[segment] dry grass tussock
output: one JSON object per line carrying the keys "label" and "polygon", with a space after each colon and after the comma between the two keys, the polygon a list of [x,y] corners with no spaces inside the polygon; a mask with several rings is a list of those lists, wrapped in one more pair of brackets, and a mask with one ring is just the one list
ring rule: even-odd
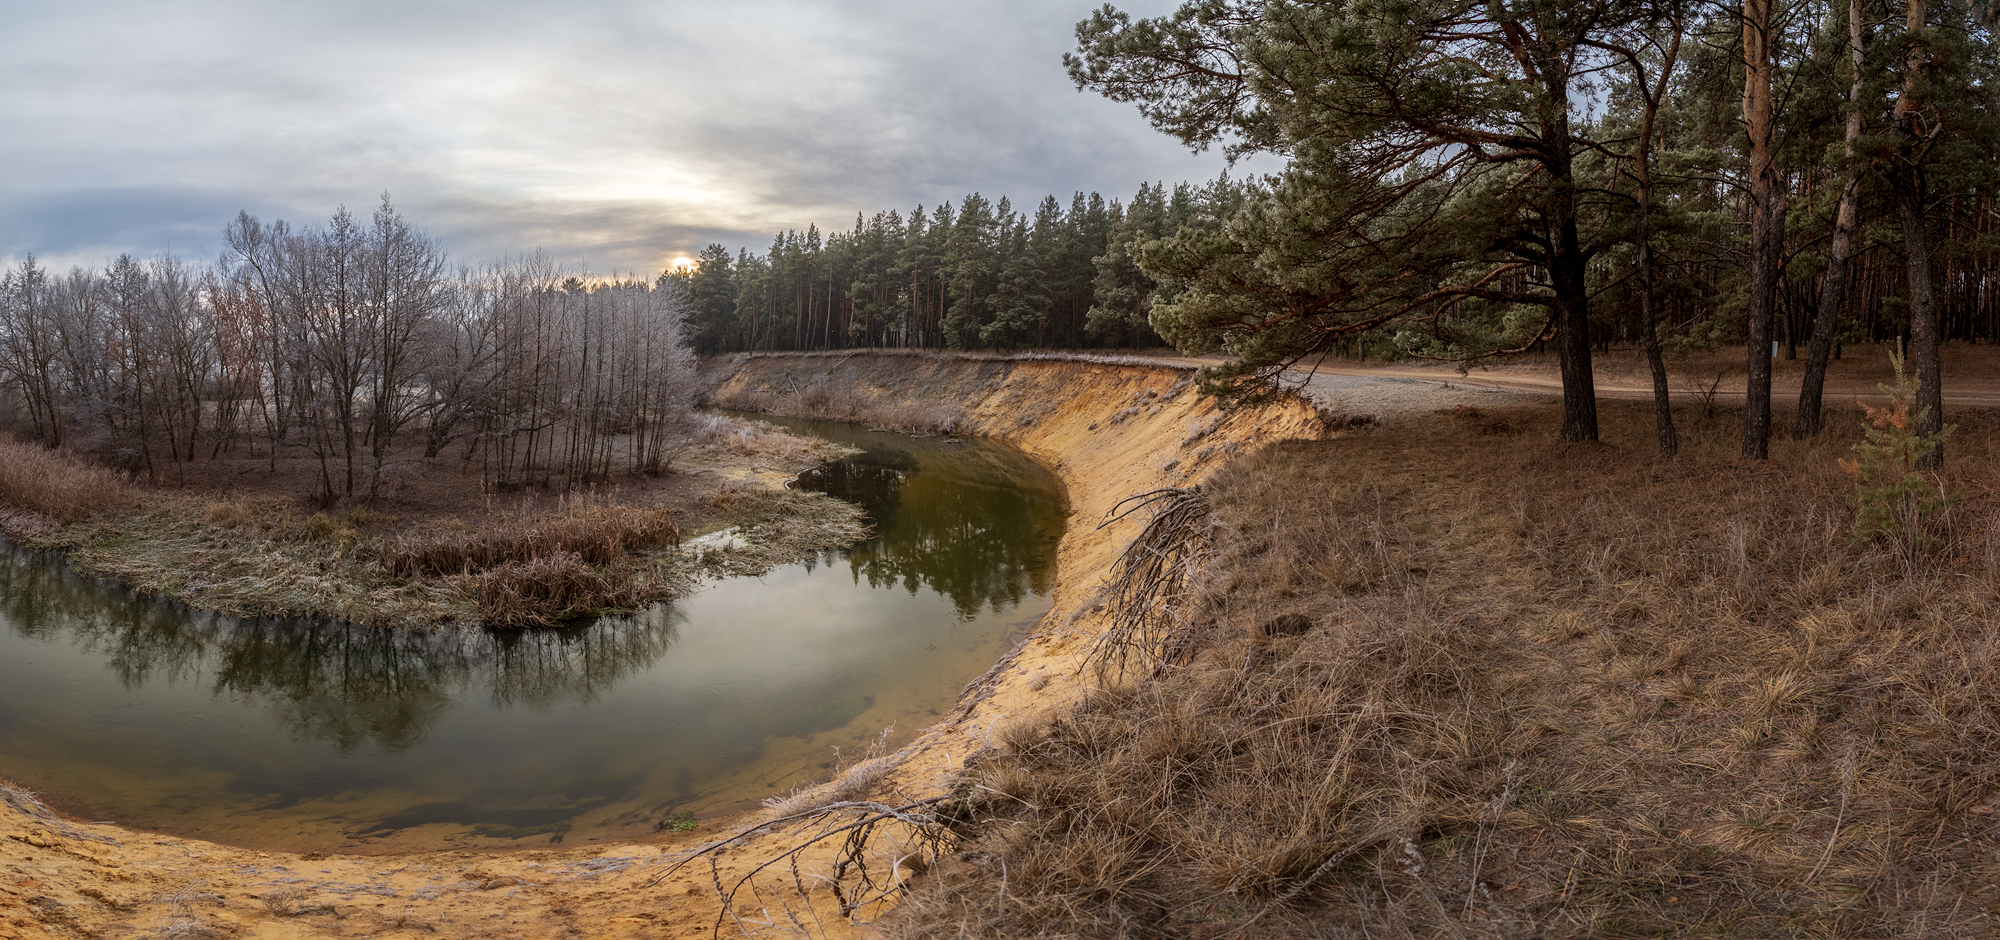
{"label": "dry grass tussock", "polygon": [[724,415],[698,414],[690,418],[690,436],[696,446],[714,449],[761,462],[788,465],[806,465],[832,459],[827,442],[791,433],[765,422]]}
{"label": "dry grass tussock", "polygon": [[895,727],[891,725],[883,730],[860,757],[848,764],[835,748],[835,761],[842,766],[830,781],[799,786],[785,795],[767,798],[763,802],[768,820],[793,817],[833,804],[859,800],[871,793],[898,765],[897,755],[890,751],[889,744]]}
{"label": "dry grass tussock", "polygon": [[[1482,434],[1478,422],[1446,421],[1326,442],[1284,444],[1235,462],[1211,486],[1215,546],[1183,588],[1195,601],[1149,642],[1192,652],[1157,672],[1129,668],[1074,709],[1012,730],[970,766],[955,827],[961,847],[884,924],[890,937],[1985,936],[2000,860],[2000,429],[1991,415],[1961,415],[1945,484],[1958,498],[1935,525],[1936,547],[1912,569],[1888,546],[1853,542],[1852,480],[1835,464],[1862,435],[1859,417],[1845,413],[1814,443],[1778,442],[1768,464],[1695,456],[1661,462],[1650,453],[1646,407],[1607,408],[1607,445],[1550,446],[1548,408],[1494,416],[1533,430],[1520,435]],[[1691,426],[1686,454],[1713,454],[1734,445],[1731,423]]]}
{"label": "dry grass tussock", "polygon": [[522,562],[509,561],[488,568],[479,575],[477,601],[483,624],[500,627],[548,626],[560,621],[610,609],[635,607],[640,598],[628,579],[616,573],[601,573],[576,552],[537,556]]}
{"label": "dry grass tussock", "polygon": [[921,433],[954,433],[962,429],[965,423],[962,406],[942,401],[926,402],[859,391],[856,382],[835,373],[829,373],[801,386],[778,389],[750,390],[716,396],[714,404],[726,408],[770,414],[844,421],[901,431]]}
{"label": "dry grass tussock", "polygon": [[0,437],[0,504],[43,514],[62,523],[74,522],[100,510],[116,508],[130,502],[131,497],[127,479],[123,474],[91,463],[73,454]]}
{"label": "dry grass tussock", "polygon": [[505,565],[528,565],[540,560],[568,556],[588,565],[606,565],[628,552],[679,544],[680,533],[667,509],[574,500],[555,513],[530,516],[505,516],[482,527],[439,528],[399,535],[384,542],[377,553],[386,572],[398,577],[470,574]]}

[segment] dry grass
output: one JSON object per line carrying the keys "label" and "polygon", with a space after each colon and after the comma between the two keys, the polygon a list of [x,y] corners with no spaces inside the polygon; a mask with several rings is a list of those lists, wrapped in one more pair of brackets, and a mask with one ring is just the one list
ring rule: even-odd
{"label": "dry grass", "polygon": [[[2000,594],[1999,429],[1991,416],[1960,414],[1947,486],[1962,497],[1944,521],[1944,544],[1913,573],[1886,548],[1851,544],[1850,481],[1834,463],[1861,434],[1848,412],[1814,443],[1775,442],[1776,460],[1752,465],[1716,456],[1734,447],[1732,422],[1687,426],[1687,457],[1662,463],[1649,452],[1645,405],[1607,407],[1607,437],[1631,445],[1549,445],[1550,409],[1484,414],[1327,442],[1286,444],[1235,462],[1210,489],[1220,533],[1195,587],[1206,596],[1182,632],[1203,647],[1189,664],[1108,685],[1074,710],[1017,729],[972,765],[957,831],[967,844],[885,924],[893,937],[1984,936],[2000,860]],[[1495,421],[1528,429],[1520,435],[1490,433]]]}
{"label": "dry grass", "polygon": [[560,621],[635,605],[640,598],[627,579],[602,574],[576,552],[537,556],[525,562],[506,561],[487,568],[479,576],[477,598],[482,622],[490,626],[505,627],[549,626]]}
{"label": "dry grass", "polygon": [[526,565],[545,558],[573,556],[590,565],[606,565],[628,552],[678,544],[681,536],[669,512],[663,508],[577,502],[558,512],[539,516],[505,516],[481,528],[436,529],[400,535],[383,543],[377,554],[389,575],[399,577],[469,574],[504,565]]}
{"label": "dry grass", "polygon": [[834,459],[839,455],[828,452],[829,444],[824,441],[791,433],[765,422],[724,415],[697,415],[694,422],[692,433],[697,446],[726,452],[738,457],[766,463],[789,465],[808,465]]}
{"label": "dry grass", "polygon": [[101,510],[117,508],[130,502],[131,496],[127,479],[123,474],[88,462],[72,454],[0,437],[0,503],[42,514],[62,523],[74,522]]}
{"label": "dry grass", "polygon": [[714,403],[720,407],[769,414],[853,422],[881,428],[918,433],[956,433],[966,425],[963,410],[958,404],[941,401],[919,401],[890,395],[866,393],[858,389],[858,382],[830,371],[796,387],[744,391],[717,397]]}
{"label": "dry grass", "polygon": [[858,759],[848,764],[835,747],[835,761],[842,766],[830,781],[803,785],[782,796],[768,798],[763,801],[767,820],[794,817],[834,804],[865,799],[899,764],[898,756],[888,748],[894,729],[892,725],[883,730]]}

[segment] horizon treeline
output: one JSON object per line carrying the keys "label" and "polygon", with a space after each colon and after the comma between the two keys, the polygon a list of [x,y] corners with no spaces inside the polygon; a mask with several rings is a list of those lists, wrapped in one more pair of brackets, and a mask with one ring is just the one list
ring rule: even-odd
{"label": "horizon treeline", "polygon": [[688,270],[672,275],[686,280],[690,301],[688,340],[698,354],[759,350],[878,348],[978,349],[1139,347],[1164,345],[1149,319],[1158,281],[1138,267],[1138,246],[1173,233],[1231,200],[1243,187],[1226,177],[1208,185],[1144,183],[1129,202],[1077,191],[1066,206],[1051,194],[1030,211],[1016,209],[1008,197],[992,200],[977,192],[932,208],[857,214],[852,229],[822,234],[816,225],[779,233],[764,256],[711,243]]}
{"label": "horizon treeline", "polygon": [[410,459],[478,461],[484,481],[497,488],[588,484],[617,471],[658,472],[684,444],[676,429],[694,405],[693,361],[680,340],[686,293],[678,280],[600,279],[532,255],[476,268],[450,268],[442,247],[409,224],[385,197],[368,220],[342,209],[325,222],[296,228],[241,213],[226,227],[224,256],[206,267],[167,255],[143,262],[125,254],[103,268],[51,272],[29,258],[0,277],[0,417],[40,442],[100,453],[125,468],[157,479],[164,463],[181,476],[193,462],[231,456],[306,457],[324,502],[393,493]]}

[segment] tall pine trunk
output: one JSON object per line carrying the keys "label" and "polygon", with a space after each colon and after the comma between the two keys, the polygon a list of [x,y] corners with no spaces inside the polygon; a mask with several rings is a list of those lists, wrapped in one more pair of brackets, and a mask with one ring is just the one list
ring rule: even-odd
{"label": "tall pine trunk", "polygon": [[1656,434],[1661,455],[1670,457],[1677,454],[1678,442],[1672,411],[1668,379],[1658,335],[1654,265],[1651,242],[1651,157],[1659,105],[1665,94],[1674,69],[1681,37],[1681,23],[1676,17],[1672,42],[1665,54],[1656,88],[1648,88],[1643,74],[1636,77],[1645,99],[1640,141],[1636,150],[1637,215],[1636,224],[1637,266],[1640,283],[1642,338],[1653,383],[1656,418]]}
{"label": "tall pine trunk", "polygon": [[1773,30],[1772,0],[1745,0],[1743,7],[1743,50],[1746,69],[1742,110],[1750,145],[1750,282],[1747,324],[1747,360],[1748,372],[1742,450],[1745,459],[1767,459],[1771,420],[1771,342],[1779,259],[1781,250],[1780,187],[1771,146],[1774,123],[1772,88],[1773,56],[1771,45]]}
{"label": "tall pine trunk", "polygon": [[1585,258],[1579,237],[1566,102],[1551,123],[1549,135],[1553,242],[1550,258],[1550,273],[1554,297],[1554,316],[1558,337],[1559,364],[1563,390],[1563,420],[1560,439],[1566,442],[1598,440],[1599,434],[1592,365]]}
{"label": "tall pine trunk", "polygon": [[1910,352],[1920,384],[1917,394],[1915,432],[1932,437],[1935,443],[1918,457],[1920,467],[1935,468],[1942,463],[1941,329],[1934,300],[1929,241],[1923,211],[1925,188],[1922,166],[1927,140],[1919,121],[1926,89],[1927,46],[1922,35],[1927,18],[1926,0],[1908,0],[1906,30],[1909,39],[1903,88],[1893,113],[1902,138],[1902,164],[1896,176],[1895,195],[1904,241],[1910,322]]}
{"label": "tall pine trunk", "polygon": [[1809,347],[1794,428],[1794,438],[1803,440],[1819,433],[1822,423],[1824,381],[1836,334],[1839,315],[1844,299],[1853,235],[1856,229],[1859,182],[1858,151],[1862,128],[1861,100],[1865,90],[1864,28],[1860,0],[1849,0],[1849,50],[1853,71],[1845,132],[1843,179],[1834,226],[1828,250],[1828,261]]}

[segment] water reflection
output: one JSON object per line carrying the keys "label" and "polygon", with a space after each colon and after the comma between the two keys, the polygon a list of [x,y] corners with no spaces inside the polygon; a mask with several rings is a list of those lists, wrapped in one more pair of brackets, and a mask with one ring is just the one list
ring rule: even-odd
{"label": "water reflection", "polygon": [[791,425],[837,440],[845,434],[875,448],[802,475],[797,485],[862,505],[875,527],[875,537],[849,548],[824,554],[823,564],[847,563],[855,579],[877,588],[899,586],[913,593],[929,588],[949,598],[963,620],[989,609],[1001,612],[1049,589],[1064,520],[1061,495],[1052,478],[1018,453],[981,442],[948,443],[941,439],[909,439],[895,446],[881,446],[878,437],[856,435],[840,426],[789,420]]}
{"label": "water reflection", "polygon": [[329,742],[343,752],[371,743],[389,752],[421,745],[453,704],[477,693],[496,706],[545,710],[560,704],[588,704],[622,679],[652,667],[673,645],[680,617],[670,607],[561,629],[505,633],[460,628],[427,633],[370,629],[312,620],[238,620],[141,599],[73,575],[63,564],[10,545],[0,556],[0,597],[7,622],[24,640],[66,639],[82,653],[99,655],[124,688],[205,684],[215,698],[262,704],[299,739]]}
{"label": "water reflection", "polygon": [[45,791],[59,807],[87,816],[246,845],[304,851],[382,838],[407,851],[529,837],[632,838],[669,811],[734,812],[823,772],[834,745],[853,753],[887,725],[912,730],[930,722],[1043,611],[1064,516],[1059,485],[1033,461],[995,446],[924,441],[822,425],[810,430],[871,449],[805,482],[862,503],[876,529],[870,541],[756,578],[734,578],[642,615],[529,633],[379,631],[304,620],[246,621],[191,612],[76,576],[58,561],[0,543],[0,773]]}

